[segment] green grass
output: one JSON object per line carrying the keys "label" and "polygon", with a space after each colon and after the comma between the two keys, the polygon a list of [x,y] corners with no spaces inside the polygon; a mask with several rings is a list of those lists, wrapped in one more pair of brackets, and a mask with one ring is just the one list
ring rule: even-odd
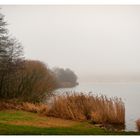
{"label": "green grass", "polygon": [[22,111],[18,111],[10,110],[12,111],[8,110],[3,110],[5,111],[0,111],[0,123],[2,121],[6,122],[11,121],[21,120],[19,121],[37,121],[39,119],[40,120],[47,121],[47,117],[39,117],[37,114],[29,112]]}
{"label": "green grass", "polygon": [[71,127],[71,125],[67,127],[61,127],[61,125],[58,127],[44,127],[34,126],[22,125],[10,124],[10,122],[17,121],[24,121],[31,122],[35,123],[39,121],[46,122],[48,121],[48,118],[46,117],[39,116],[38,114],[21,111],[0,111],[0,134],[3,135],[139,135],[140,133],[136,132],[115,132],[107,131],[103,129],[93,126],[95,125],[90,124],[87,122],[82,122],[74,123]]}

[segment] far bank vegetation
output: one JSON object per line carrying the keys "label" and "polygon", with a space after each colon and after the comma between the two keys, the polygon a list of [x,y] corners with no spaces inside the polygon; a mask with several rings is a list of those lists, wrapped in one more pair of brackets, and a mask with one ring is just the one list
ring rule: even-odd
{"label": "far bank vegetation", "polygon": [[54,75],[55,75],[58,88],[64,88],[73,87],[77,85],[78,85],[77,78],[76,74],[71,70],[67,68],[65,69],[56,67],[56,68],[53,69]]}

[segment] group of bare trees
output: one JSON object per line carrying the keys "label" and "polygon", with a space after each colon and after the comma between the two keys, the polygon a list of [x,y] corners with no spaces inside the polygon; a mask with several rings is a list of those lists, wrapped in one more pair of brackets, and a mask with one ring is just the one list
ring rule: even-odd
{"label": "group of bare trees", "polygon": [[73,71],[69,69],[57,68],[53,69],[55,70],[50,70],[44,63],[36,60],[28,60],[24,59],[23,48],[21,44],[15,39],[10,36],[6,27],[7,23],[4,21],[4,17],[1,13],[0,16],[0,99],[18,99],[23,101],[34,102],[41,102],[46,99],[47,95],[50,95],[54,89],[62,87],[71,87],[77,85],[77,77]]}
{"label": "group of bare trees", "polygon": [[10,81],[14,78],[14,74],[21,65],[21,64],[23,60],[22,50],[22,46],[18,42],[17,40],[12,38],[8,35],[8,30],[4,27],[6,26],[6,22],[4,22],[4,17],[1,13],[0,15],[0,97],[4,98],[8,98],[8,96],[12,96],[8,94],[10,94],[10,90],[9,90],[11,86]]}
{"label": "group of bare trees", "polygon": [[27,60],[24,59],[23,54],[23,48],[21,44],[15,39],[11,38],[11,36],[9,36],[8,31],[6,27],[7,23],[4,21],[4,17],[1,13],[0,16],[0,99],[18,99],[26,101],[37,102],[39,102],[45,99],[46,95],[47,95],[52,92],[52,90],[56,88],[56,83],[51,71],[47,68],[45,64],[39,61]]}
{"label": "group of bare trees", "polygon": [[47,95],[51,95],[49,94],[53,92],[52,91],[56,88],[56,82],[54,77],[51,73],[51,72],[46,66],[46,65],[39,61],[30,60],[26,60],[24,63],[24,67],[18,71],[17,72],[17,76],[15,83],[17,86],[16,92],[15,93],[22,99],[26,101],[32,102],[40,102],[44,100],[46,100]]}

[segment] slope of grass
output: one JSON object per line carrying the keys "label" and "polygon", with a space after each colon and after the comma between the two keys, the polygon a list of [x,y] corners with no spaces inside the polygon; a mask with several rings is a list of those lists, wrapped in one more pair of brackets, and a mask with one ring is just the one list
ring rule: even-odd
{"label": "slope of grass", "polygon": [[66,120],[56,118],[48,117],[41,116],[38,114],[22,111],[16,111],[9,110],[5,111],[0,111],[0,134],[3,135],[131,135],[139,135],[140,133],[136,132],[117,132],[107,131],[104,129],[103,129],[96,127],[88,122],[81,122]]}

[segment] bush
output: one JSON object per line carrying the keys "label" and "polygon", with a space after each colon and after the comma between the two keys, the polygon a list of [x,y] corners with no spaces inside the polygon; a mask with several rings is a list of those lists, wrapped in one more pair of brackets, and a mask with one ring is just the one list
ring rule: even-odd
{"label": "bush", "polygon": [[46,67],[46,65],[39,61],[27,60],[23,63],[23,68],[18,70],[16,74],[15,73],[15,77],[11,82],[11,87],[12,91],[11,96],[12,94],[11,98],[16,98],[25,102],[41,102],[46,101],[46,99],[52,92],[56,87],[55,79],[54,79],[53,75],[52,75],[50,70]]}

